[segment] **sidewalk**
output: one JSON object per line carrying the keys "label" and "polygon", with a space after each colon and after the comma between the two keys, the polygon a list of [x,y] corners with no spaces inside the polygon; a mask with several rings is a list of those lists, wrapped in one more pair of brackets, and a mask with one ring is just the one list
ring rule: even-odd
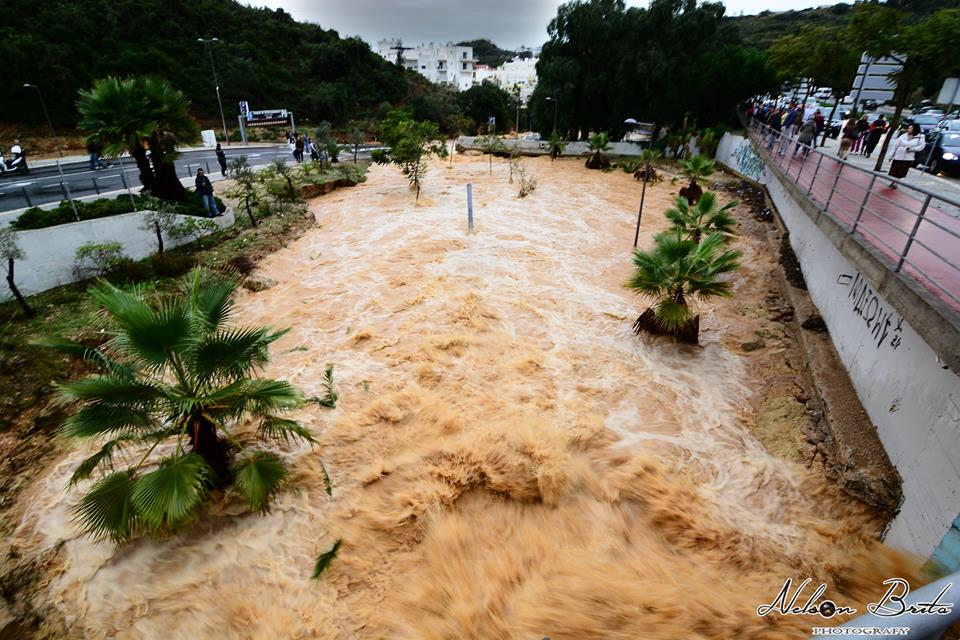
{"label": "sidewalk", "polygon": [[[929,191],[939,196],[960,202],[960,179],[928,174],[918,169],[911,169],[902,181],[906,183]],[[879,144],[870,158],[852,153],[848,154],[846,161],[860,168],[871,171],[875,168],[876,160],[879,156],[880,145]],[[827,138],[826,146],[816,148],[832,157],[839,158],[839,137],[835,139]],[[891,154],[889,150],[884,160],[881,171],[886,174],[890,166]]]}

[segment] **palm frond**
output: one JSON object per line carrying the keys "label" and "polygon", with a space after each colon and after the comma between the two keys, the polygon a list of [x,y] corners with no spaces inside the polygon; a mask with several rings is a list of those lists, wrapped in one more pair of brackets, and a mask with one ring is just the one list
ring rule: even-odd
{"label": "palm frond", "polygon": [[286,334],[286,330],[273,332],[263,327],[255,327],[222,331],[204,338],[197,346],[193,354],[194,365],[193,372],[198,379],[204,382],[215,379],[235,379],[249,374],[254,368],[264,365],[268,360],[268,348],[270,344]]}
{"label": "palm frond", "polygon": [[53,336],[46,336],[31,342],[35,346],[52,349],[73,357],[78,358],[92,365],[102,368],[117,377],[127,378],[135,374],[134,368],[127,364],[118,361],[110,357],[99,349],[90,347],[82,343]]}
{"label": "palm frond", "polygon": [[188,521],[201,504],[213,472],[201,456],[189,452],[188,454],[174,456],[163,461],[159,468],[138,478],[134,484],[131,494],[131,499],[139,517],[147,527],[155,532],[174,528]]}
{"label": "palm frond", "polygon": [[124,542],[137,532],[139,523],[132,499],[133,488],[138,478],[132,470],[125,470],[110,474],[94,484],[90,491],[83,497],[75,508],[75,516],[83,534],[88,535],[98,540],[111,539],[116,542]]}
{"label": "palm frond", "polygon": [[343,542],[342,539],[337,539],[331,548],[331,549],[319,555],[317,558],[314,570],[310,578],[316,581],[328,567],[336,555]]}
{"label": "palm frond", "polygon": [[121,446],[122,440],[118,439],[107,441],[100,450],[80,463],[71,476],[68,482],[68,487],[73,486],[79,482],[89,478],[98,466],[102,463],[106,463],[111,466],[114,450]]}
{"label": "palm frond", "polygon": [[324,375],[324,396],[311,398],[313,401],[322,406],[329,408],[335,408],[338,396],[334,389],[333,382],[333,372],[334,366],[331,364],[327,364]]}
{"label": "palm frond", "polygon": [[314,444],[316,440],[312,432],[307,428],[295,421],[274,416],[267,416],[261,424],[259,431],[262,436],[284,442],[286,444],[293,440],[301,439]]}
{"label": "palm frond", "polygon": [[61,436],[71,438],[86,438],[95,437],[114,432],[146,431],[156,426],[156,421],[150,412],[132,407],[97,404],[90,404],[83,407],[67,419],[58,432]]}
{"label": "palm frond", "polygon": [[656,319],[667,331],[674,332],[688,323],[693,317],[693,312],[684,304],[679,303],[670,298],[663,298],[654,305],[654,310]]}
{"label": "palm frond", "polygon": [[234,485],[254,511],[263,511],[267,508],[270,498],[280,487],[289,474],[288,470],[278,457],[265,451],[251,451],[240,458],[234,468],[235,476]]}
{"label": "palm frond", "polygon": [[303,395],[297,388],[285,381],[258,378],[241,380],[213,392],[204,399],[206,409],[219,415],[238,415],[238,412],[249,412],[258,416],[264,416],[300,407],[303,402]]}
{"label": "palm frond", "polygon": [[194,335],[188,314],[183,304],[176,301],[168,301],[155,310],[148,305],[139,294],[133,294],[120,290],[105,280],[91,288],[91,294],[98,303],[104,307],[121,330],[111,343],[134,359],[152,367],[159,369],[167,364],[170,354],[186,350],[194,341]]}
{"label": "palm frond", "polygon": [[65,403],[74,402],[88,402],[95,403],[105,406],[125,406],[142,408],[149,406],[164,396],[163,390],[154,384],[146,380],[126,377],[120,378],[110,375],[103,376],[91,376],[75,381],[58,385],[58,400]]}
{"label": "palm frond", "polygon": [[324,481],[325,489],[326,493],[330,496],[332,496],[332,482],[329,476],[326,468],[322,461],[320,461],[320,465]]}
{"label": "palm frond", "polygon": [[189,299],[192,316],[199,322],[204,333],[213,333],[223,326],[229,318],[234,307],[233,296],[240,283],[237,278],[219,274],[214,278],[197,267],[191,272],[186,280],[187,286],[186,292]]}

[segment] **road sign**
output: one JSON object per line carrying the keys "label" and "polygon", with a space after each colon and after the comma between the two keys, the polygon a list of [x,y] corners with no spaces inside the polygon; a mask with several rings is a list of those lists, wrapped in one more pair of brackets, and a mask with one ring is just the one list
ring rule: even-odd
{"label": "road sign", "polygon": [[239,112],[240,116],[246,119],[249,117],[249,105],[247,101],[239,101]]}

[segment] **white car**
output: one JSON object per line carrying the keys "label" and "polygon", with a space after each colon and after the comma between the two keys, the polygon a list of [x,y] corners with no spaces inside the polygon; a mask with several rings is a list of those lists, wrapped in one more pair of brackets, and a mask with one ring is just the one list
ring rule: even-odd
{"label": "white car", "polygon": [[832,96],[832,89],[828,87],[819,87],[815,93],[814,91],[813,97],[819,100],[829,100]]}

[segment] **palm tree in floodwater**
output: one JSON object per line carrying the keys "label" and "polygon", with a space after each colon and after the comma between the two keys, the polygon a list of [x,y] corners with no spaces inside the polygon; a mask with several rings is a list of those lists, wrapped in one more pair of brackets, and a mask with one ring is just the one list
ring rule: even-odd
{"label": "palm tree in floodwater", "polygon": [[590,169],[602,169],[610,166],[610,160],[603,154],[611,149],[609,138],[606,133],[602,132],[590,136],[587,143],[588,148],[592,153],[586,161],[585,166]]}
{"label": "palm tree in floodwater", "polygon": [[[79,465],[70,480],[71,485],[100,474],[76,507],[77,518],[85,534],[121,542],[140,534],[163,535],[193,520],[210,490],[232,488],[255,511],[264,511],[289,472],[276,454],[248,447],[249,440],[314,440],[310,430],[280,415],[301,405],[303,395],[287,381],[253,377],[257,370],[268,362],[268,346],[287,332],[258,327],[229,326],[238,279],[195,270],[185,280],[182,291],[150,303],[142,291],[126,292],[102,280],[89,292],[103,310],[108,340],[98,348],[61,339],[45,339],[39,344],[81,357],[100,373],[59,386],[59,400],[75,409],[59,430],[63,437],[105,441],[99,450]],[[233,428],[247,417],[259,422],[253,436],[239,436]],[[122,457],[124,468],[114,469],[115,456],[125,449],[134,449]],[[163,454],[159,462],[149,455],[155,451]]]}
{"label": "palm tree in floodwater", "polygon": [[681,173],[689,179],[690,184],[680,189],[679,195],[686,198],[691,205],[696,205],[704,191],[698,182],[713,174],[715,170],[715,161],[702,155],[698,155],[686,160],[680,160],[681,169]]}
{"label": "palm tree in floodwater", "polygon": [[719,208],[716,194],[708,191],[702,195],[695,205],[691,205],[686,198],[678,196],[676,200],[676,208],[670,209],[665,212],[666,218],[686,237],[699,243],[703,237],[714,233],[718,233],[727,238],[733,237],[735,233],[736,220],[729,212],[740,203],[732,201]]}
{"label": "palm tree in floodwater", "polygon": [[679,228],[656,235],[654,247],[646,251],[634,250],[635,273],[628,283],[628,287],[653,298],[653,305],[640,315],[633,325],[636,334],[643,330],[656,334],[671,335],[682,341],[694,344],[698,343],[699,317],[690,309],[689,302],[692,298],[703,300],[715,297],[728,297],[732,295],[732,283],[720,277],[739,268],[740,252],[727,249],[727,238],[719,233],[712,233],[699,242],[684,237]]}

